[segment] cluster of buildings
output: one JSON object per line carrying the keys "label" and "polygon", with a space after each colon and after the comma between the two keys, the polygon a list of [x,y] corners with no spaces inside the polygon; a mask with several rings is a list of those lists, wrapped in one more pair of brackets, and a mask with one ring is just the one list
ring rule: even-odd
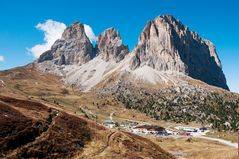
{"label": "cluster of buildings", "polygon": [[188,137],[203,133],[207,132],[208,131],[207,128],[203,127],[199,128],[187,127],[180,126],[176,126],[175,129],[166,129],[162,127],[157,125],[141,124],[140,124],[136,122],[132,122],[128,121],[124,122],[114,122],[111,120],[107,120],[102,124],[105,126],[109,128],[121,128],[127,131],[131,132],[135,134],[142,135],[154,135],[167,136],[184,137]]}
{"label": "cluster of buildings", "polygon": [[114,122],[111,120],[107,120],[102,124],[108,128],[121,128],[127,131],[131,132],[135,134],[148,135],[167,135],[167,133],[166,129],[157,125],[140,124],[136,122],[132,122],[128,121],[129,122],[125,122],[117,123],[119,122]]}
{"label": "cluster of buildings", "polygon": [[111,120],[107,120],[102,124],[108,128],[126,128],[124,129],[128,128],[132,128],[138,125],[138,123],[136,122],[132,122],[128,121],[124,122],[114,122]]}
{"label": "cluster of buildings", "polygon": [[137,134],[151,135],[149,134],[154,135],[167,135],[167,130],[166,132],[165,128],[155,125],[141,125],[137,126],[130,130],[134,133]]}

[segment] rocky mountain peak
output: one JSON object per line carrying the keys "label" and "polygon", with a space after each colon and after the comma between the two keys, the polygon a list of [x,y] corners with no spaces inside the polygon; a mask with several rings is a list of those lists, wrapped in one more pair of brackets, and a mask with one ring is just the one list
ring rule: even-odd
{"label": "rocky mountain peak", "polygon": [[163,16],[159,16],[152,20],[147,23],[140,36],[138,43],[133,51],[134,56],[132,60],[130,66],[132,70],[136,69],[145,65],[149,66],[159,71],[169,71],[180,72],[190,76],[193,78],[198,79],[212,85],[218,86],[227,89],[226,80],[221,68],[221,64],[216,52],[216,50],[214,46],[211,42],[200,37],[197,33],[190,31],[188,27],[181,22],[170,15]]}
{"label": "rocky mountain peak", "polygon": [[110,28],[108,29],[99,35],[96,47],[98,56],[99,55],[101,55],[103,60],[108,61],[111,59],[112,59],[117,62],[122,61],[120,60],[124,59],[125,55],[129,53],[129,51],[128,46],[124,45],[121,38],[120,33],[114,28]]}
{"label": "rocky mountain peak", "polygon": [[142,66],[147,65],[159,71],[173,71],[186,73],[186,67],[184,63],[180,60],[180,57],[177,50],[174,47],[172,39],[171,41],[172,35],[172,29],[170,28],[173,28],[171,23],[175,23],[177,22],[173,17],[169,16],[160,16],[153,20],[148,22],[144,28],[141,34],[137,45],[134,49],[133,51],[134,57],[131,64],[131,69],[135,69]]}
{"label": "rocky mountain peak", "polygon": [[72,65],[72,64],[76,65],[80,65],[85,63],[89,61],[94,57],[95,57],[95,52],[93,47],[89,39],[86,35],[84,28],[84,24],[77,22],[75,23],[74,23],[70,26],[66,28],[62,35],[62,38],[56,41],[53,45],[50,50],[42,54],[38,60],[38,62],[42,62],[45,61],[50,60],[54,61],[55,64],[60,65]]}
{"label": "rocky mountain peak", "polygon": [[74,23],[70,26],[65,29],[62,35],[62,39],[66,40],[73,39],[87,39],[86,32],[85,34],[84,26],[83,24],[79,22],[76,22]]}

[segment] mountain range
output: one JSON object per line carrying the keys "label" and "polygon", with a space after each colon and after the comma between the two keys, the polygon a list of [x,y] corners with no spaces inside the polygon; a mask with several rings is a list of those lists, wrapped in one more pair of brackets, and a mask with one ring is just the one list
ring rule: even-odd
{"label": "mountain range", "polygon": [[[151,79],[147,76],[154,76],[155,73],[145,73],[136,79],[144,78],[146,82],[156,83],[164,80],[164,75],[168,77],[168,74],[181,74],[196,79],[200,80],[210,85],[216,86],[228,90],[225,77],[223,73],[221,63],[217,55],[215,47],[210,41],[202,38],[196,33],[189,30],[189,28],[170,15],[156,17],[154,20],[147,23],[140,36],[137,44],[131,53],[126,45],[123,44],[120,34],[116,29],[110,28],[100,34],[95,47],[91,43],[84,30],[84,25],[80,23],[75,23],[66,29],[63,34],[61,39],[57,40],[53,45],[50,50],[42,54],[36,63],[45,63],[47,62],[54,67],[64,66],[63,76],[68,72],[67,68],[75,66],[77,67],[71,72],[69,74],[73,75],[78,69],[77,74],[83,75],[78,71],[88,64],[96,63],[95,67],[105,67],[104,70],[97,71],[91,70],[83,70],[91,72],[90,77],[78,82],[75,81],[70,83],[84,86],[86,81],[91,81],[92,77],[101,72],[100,76],[95,84],[103,80],[106,73],[123,72],[129,72],[132,74],[146,70],[154,71],[161,75],[156,78]],[[71,81],[72,79],[68,74],[66,77],[66,81]],[[95,85],[86,85],[90,88]],[[53,71],[54,69],[50,67],[49,71]],[[56,73],[60,69],[56,69]],[[166,77],[166,81],[170,81]]]}

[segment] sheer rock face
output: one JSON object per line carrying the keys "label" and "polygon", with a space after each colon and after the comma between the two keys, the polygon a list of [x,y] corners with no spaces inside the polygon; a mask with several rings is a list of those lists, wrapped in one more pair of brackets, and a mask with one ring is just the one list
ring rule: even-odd
{"label": "sheer rock face", "polygon": [[48,60],[53,60],[55,64],[60,65],[73,65],[71,64],[79,65],[83,64],[89,61],[94,57],[95,57],[95,52],[93,47],[90,41],[86,35],[84,28],[84,25],[80,23],[74,23],[65,30],[62,35],[61,39],[57,40],[53,45],[50,50],[42,54],[38,60],[38,62],[42,62]]}
{"label": "sheer rock face", "polygon": [[147,65],[159,71],[172,71],[181,72],[192,77],[203,81],[211,85],[217,86],[228,90],[225,77],[222,70],[220,61],[217,55],[216,50],[213,44],[209,41],[201,38],[197,33],[190,31],[188,27],[184,25],[179,21],[170,15],[160,16],[154,20],[148,22],[140,36],[139,40],[137,45],[133,51],[134,56],[131,62],[130,66],[133,70],[137,68],[142,66]]}
{"label": "sheer rock face", "polygon": [[117,32],[114,28],[110,28],[108,29],[99,35],[96,47],[98,56],[99,55],[101,55],[103,60],[108,61],[112,59],[117,62],[118,62],[124,59],[125,55],[127,55],[129,52],[128,46],[123,45],[122,40],[118,31]]}

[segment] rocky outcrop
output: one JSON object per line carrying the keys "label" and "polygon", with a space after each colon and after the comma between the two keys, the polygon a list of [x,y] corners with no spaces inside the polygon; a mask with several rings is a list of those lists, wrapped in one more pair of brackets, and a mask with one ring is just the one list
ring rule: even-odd
{"label": "rocky outcrop", "polygon": [[222,70],[220,61],[217,55],[216,50],[213,44],[209,41],[201,38],[197,33],[190,31],[188,27],[184,25],[178,20],[176,20],[172,15],[168,15],[164,16],[159,16],[154,20],[148,22],[140,36],[139,40],[137,45],[133,51],[134,56],[132,60],[130,65],[131,69],[135,69],[142,66],[147,65],[159,71],[172,71],[181,72],[192,77],[203,81],[211,85],[217,86],[228,90],[225,77]]}
{"label": "rocky outcrop", "polygon": [[37,61],[37,62],[42,63],[40,62],[48,61],[53,59],[53,56],[51,50],[49,50],[45,52],[41,55],[40,56]]}
{"label": "rocky outcrop", "polygon": [[89,61],[94,57],[95,57],[95,52],[93,47],[90,41],[85,32],[83,24],[77,22],[68,27],[63,33],[61,39],[57,40],[53,45],[50,50],[42,54],[38,60],[38,62],[41,62],[49,60],[53,60],[55,64],[60,65],[70,65],[74,64],[79,65],[83,64]]}
{"label": "rocky outcrop", "polygon": [[122,40],[118,31],[117,32],[114,28],[110,28],[108,29],[99,35],[96,47],[98,56],[99,55],[101,55],[103,60],[108,61],[111,59],[112,59],[117,62],[121,61],[129,52],[128,46],[123,45]]}

